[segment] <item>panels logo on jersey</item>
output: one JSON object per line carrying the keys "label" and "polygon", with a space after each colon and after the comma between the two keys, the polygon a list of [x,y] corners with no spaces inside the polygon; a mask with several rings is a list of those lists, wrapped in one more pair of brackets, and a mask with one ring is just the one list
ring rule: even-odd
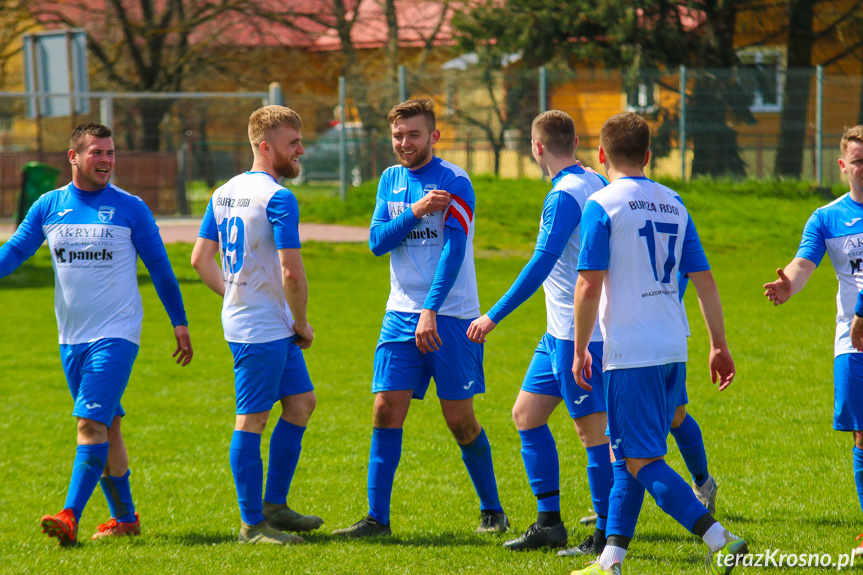
{"label": "panels logo on jersey", "polygon": [[98,213],[99,220],[103,223],[109,223],[112,219],[115,213],[115,208],[111,206],[100,206]]}

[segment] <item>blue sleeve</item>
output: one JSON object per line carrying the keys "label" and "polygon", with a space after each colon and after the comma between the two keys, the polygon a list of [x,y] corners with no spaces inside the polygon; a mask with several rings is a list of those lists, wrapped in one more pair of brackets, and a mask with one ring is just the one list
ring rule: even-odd
{"label": "blue sleeve", "polygon": [[581,244],[578,265],[578,270],[608,270],[609,260],[610,218],[602,206],[597,202],[589,199],[586,204],[581,221],[580,240]]}
{"label": "blue sleeve", "polygon": [[0,279],[10,274],[37,251],[45,239],[42,225],[44,209],[44,202],[38,200],[31,207],[24,219],[11,238],[0,247]]}
{"label": "blue sleeve", "polygon": [[497,324],[533,295],[542,284],[557,263],[559,256],[546,251],[541,251],[538,246],[532,257],[522,270],[515,282],[488,313],[489,318]]}
{"label": "blue sleeve", "polygon": [[140,210],[133,226],[131,239],[150,275],[157,293],[174,327],[181,325],[188,325],[178,281],[173,271],[158,229],[151,213],[144,203],[140,202]]}
{"label": "blue sleeve", "polygon": [[826,239],[823,231],[825,231],[817,210],[810,217],[805,226],[799,248],[795,257],[804,258],[815,263],[816,266],[819,265],[826,251]]}
{"label": "blue sleeve", "polygon": [[467,238],[465,234],[456,232],[450,227],[444,227],[444,245],[432,284],[423,307],[436,312],[440,309],[456,280],[466,253]]}
{"label": "blue sleeve", "polygon": [[562,254],[581,219],[581,209],[576,199],[568,193],[552,192],[546,198],[543,209],[542,220],[534,254],[525,266],[514,283],[488,313],[489,318],[497,324],[531,297],[539,288],[551,272],[558,259]]}
{"label": "blue sleeve", "polygon": [[863,317],[863,291],[858,293],[857,301],[855,308],[855,315]]}
{"label": "blue sleeve", "polygon": [[298,229],[299,221],[299,209],[297,200],[293,193],[286,189],[282,189],[275,193],[268,203],[266,210],[268,219],[273,225],[276,249],[297,249],[301,247]]}
{"label": "blue sleeve", "polygon": [[202,220],[198,235],[199,237],[219,243],[218,227],[213,210],[213,201],[211,197],[207,205],[204,216]]}
{"label": "blue sleeve", "polygon": [[389,213],[388,204],[382,192],[385,188],[386,174],[380,180],[376,203],[370,227],[369,246],[374,255],[381,256],[395,249],[405,238],[410,230],[414,228],[420,220],[415,217],[409,208],[392,220]]}
{"label": "blue sleeve", "polygon": [[695,272],[708,271],[710,267],[693,222],[691,216],[689,216],[685,233],[680,265],[678,269],[679,274],[684,275]]}

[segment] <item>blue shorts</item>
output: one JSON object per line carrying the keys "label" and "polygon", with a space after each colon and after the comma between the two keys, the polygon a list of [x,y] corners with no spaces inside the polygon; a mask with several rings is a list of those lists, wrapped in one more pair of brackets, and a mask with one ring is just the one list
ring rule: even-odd
{"label": "blue shorts", "polygon": [[313,391],[313,386],[300,348],[294,344],[296,336],[269,342],[253,344],[228,342],[234,358],[234,365],[236,400],[236,414],[240,415],[264,412],[272,409],[273,405],[283,397]]}
{"label": "blue shorts", "polygon": [[532,393],[553,396],[562,398],[570,415],[574,419],[594,413],[606,411],[604,387],[601,368],[602,364],[603,342],[590,342],[588,349],[592,357],[592,376],[588,381],[593,388],[590,393],[579,387],[572,372],[574,356],[574,342],[560,339],[546,333],[538,343],[520,390]]}
{"label": "blue shorts", "polygon": [[857,353],[848,353],[834,357],[834,418],[833,429],[841,431],[863,431],[863,354]]}
{"label": "blue shorts", "polygon": [[620,460],[628,457],[637,458],[650,458],[664,456],[667,452],[667,439],[675,412],[681,397],[681,388],[685,386],[686,364],[681,362],[663,365],[638,368],[608,370],[603,373],[605,382],[609,436],[615,459]]}
{"label": "blue shorts", "polygon": [[403,390],[412,390],[414,399],[424,399],[430,380],[434,376],[438,398],[448,400],[458,400],[467,399],[485,391],[483,364],[483,345],[471,342],[466,334],[471,321],[437,315],[437,327],[442,343],[437,351],[421,354],[414,341],[386,342],[378,344],[375,354],[372,392]]}
{"label": "blue shorts", "polygon": [[87,343],[77,344],[60,344],[61,360],[71,394],[75,402],[73,412],[74,416],[98,421],[110,427],[115,416],[124,416],[125,414],[120,402],[127,385],[139,348],[137,344],[121,338],[106,338]]}

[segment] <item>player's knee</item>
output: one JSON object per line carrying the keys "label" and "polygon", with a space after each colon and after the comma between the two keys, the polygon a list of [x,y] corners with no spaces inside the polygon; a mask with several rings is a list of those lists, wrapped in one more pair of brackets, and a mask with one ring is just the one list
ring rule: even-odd
{"label": "player's knee", "polygon": [[481,427],[473,414],[457,413],[452,414],[448,414],[446,418],[447,425],[457,442],[464,444],[474,440],[480,434]]}
{"label": "player's knee", "polygon": [[108,427],[103,423],[93,420],[85,418],[79,418],[77,428],[79,443],[103,443],[108,441]]}
{"label": "player's knee", "polygon": [[687,413],[685,405],[681,405],[676,408],[675,414],[672,421],[671,427],[676,428],[680,426],[686,418]]}
{"label": "player's knee", "polygon": [[855,445],[858,449],[863,449],[863,431],[854,431],[853,433],[854,437]]}

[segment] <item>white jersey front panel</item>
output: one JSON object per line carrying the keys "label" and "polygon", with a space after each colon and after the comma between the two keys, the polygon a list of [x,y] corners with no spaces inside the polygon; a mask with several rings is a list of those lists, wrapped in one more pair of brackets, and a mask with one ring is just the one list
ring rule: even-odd
{"label": "white jersey front panel", "polygon": [[275,194],[287,191],[268,174],[260,172],[248,172],[235,177],[216,190],[210,200],[218,233],[225,286],[225,294],[222,311],[222,321],[226,340],[235,343],[264,343],[293,336],[292,319],[282,286],[280,262],[272,223],[269,218],[267,208]]}
{"label": "white jersey front panel", "polygon": [[850,326],[855,314],[855,306],[858,294],[863,288],[863,205],[851,199],[850,194],[846,194],[827,205],[817,209],[806,223],[797,256],[807,259],[818,265],[826,251],[834,268],[838,282],[836,326],[834,341],[834,356],[858,352],[853,347],[850,340]]}
{"label": "white jersey front panel", "polygon": [[472,320],[479,316],[479,302],[474,262],[473,243],[475,226],[473,214],[475,199],[471,182],[466,172],[453,164],[435,157],[428,165],[416,170],[410,170],[401,166],[390,167],[383,173],[378,189],[378,203],[385,202],[389,219],[396,218],[424,196],[428,190],[439,189],[452,193],[453,199],[446,210],[425,215],[408,234],[401,244],[390,252],[390,272],[391,288],[386,310],[391,311],[420,313],[432,285],[444,245],[444,227],[448,225],[457,226],[467,234],[467,240],[464,259],[455,282],[437,314]]}
{"label": "white jersey front panel", "polygon": [[[543,283],[543,289],[545,294],[547,315],[547,332],[556,338],[574,342],[574,324],[573,305],[575,284],[578,278],[578,264],[580,245],[580,224],[574,230],[563,252],[551,272]],[[553,188],[552,193],[557,191],[568,194],[575,199],[583,212],[588,197],[606,185],[600,178],[582,170],[581,173],[565,173]],[[602,341],[601,329],[597,321],[591,341]],[[542,228],[542,219],[539,224]]]}
{"label": "white jersey front panel", "polygon": [[674,191],[645,178],[620,178],[589,198],[600,205],[607,216],[608,241],[607,268],[600,305],[599,316],[604,342],[603,369],[637,368],[687,361],[687,340],[688,326],[678,290],[678,273],[690,220],[687,211]]}

